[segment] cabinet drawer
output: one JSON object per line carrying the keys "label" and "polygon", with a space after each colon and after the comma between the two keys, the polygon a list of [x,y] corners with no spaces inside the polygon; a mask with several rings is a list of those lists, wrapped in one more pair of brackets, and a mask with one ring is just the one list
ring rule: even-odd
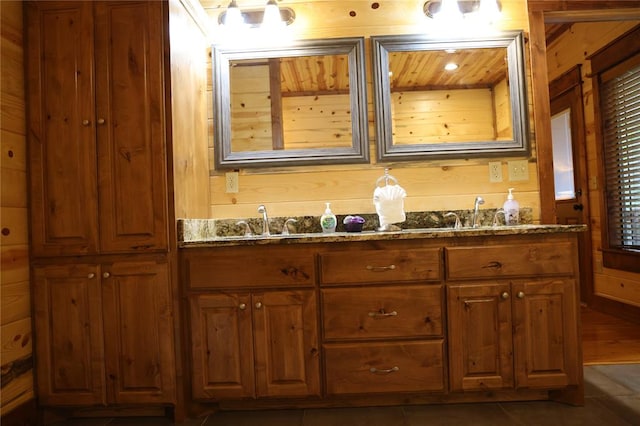
{"label": "cabinet drawer", "polygon": [[397,337],[442,336],[442,285],[431,285],[398,286],[390,287],[331,288],[322,290],[323,319],[324,335],[326,339],[364,339]]}
{"label": "cabinet drawer", "polygon": [[326,376],[326,387],[328,395],[407,392],[443,391],[445,386],[443,359],[443,340],[428,341],[390,342],[377,344],[373,343],[363,344],[325,344]]}
{"label": "cabinet drawer", "polygon": [[446,248],[447,279],[470,279],[494,277],[529,276],[554,275],[569,275],[573,273],[573,245],[567,241],[562,243],[547,243],[495,246],[469,247],[458,247]]}
{"label": "cabinet drawer", "polygon": [[306,287],[313,286],[315,282],[315,274],[314,257],[310,252],[292,249],[272,249],[252,250],[246,247],[220,249],[189,255],[184,260],[187,285],[191,288],[227,288],[250,287]]}
{"label": "cabinet drawer", "polygon": [[441,249],[435,248],[433,249],[387,250],[348,251],[325,253],[320,254],[321,283],[330,285],[335,284],[374,283],[418,281],[437,281],[441,279]]}

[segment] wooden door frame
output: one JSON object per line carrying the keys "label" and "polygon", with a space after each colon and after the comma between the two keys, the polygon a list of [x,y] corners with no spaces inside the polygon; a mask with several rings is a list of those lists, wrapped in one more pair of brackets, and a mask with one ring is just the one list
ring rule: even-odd
{"label": "wooden door frame", "polygon": [[[554,179],[549,87],[545,35],[545,23],[619,21],[637,19],[640,9],[635,2],[623,0],[529,0],[527,5],[529,14],[529,37],[532,78],[533,104],[535,118],[533,128],[536,136],[537,158],[541,216],[541,223],[556,223]],[[640,308],[593,294],[589,298],[592,306],[597,310],[636,321],[640,314]]]}
{"label": "wooden door frame", "polygon": [[[582,192],[577,201],[583,205],[583,212],[584,223],[588,223],[591,216],[591,211],[589,195],[586,144],[586,132],[584,114],[581,65],[578,64],[549,83],[550,106],[555,99],[567,95],[571,95],[571,125],[573,161],[575,165],[574,169],[579,172],[576,182],[576,189]],[[590,231],[582,233],[579,237],[580,245],[580,300],[590,305],[594,293],[592,240]],[[553,106],[549,109],[553,114]]]}
{"label": "wooden door frame", "polygon": [[636,2],[617,0],[604,1],[600,0],[528,0],[528,7],[530,32],[529,36],[533,99],[533,106],[535,119],[533,126],[536,137],[537,157],[541,216],[541,223],[556,224],[555,198],[553,164],[553,154],[551,138],[551,123],[549,87],[546,52],[545,29],[545,23],[605,21],[637,19],[639,9]]}

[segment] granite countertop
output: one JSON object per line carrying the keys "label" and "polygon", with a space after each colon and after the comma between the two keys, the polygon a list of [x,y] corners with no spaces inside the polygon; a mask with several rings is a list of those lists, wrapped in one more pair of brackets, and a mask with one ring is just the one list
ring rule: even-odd
{"label": "granite countertop", "polygon": [[178,224],[179,248],[238,246],[255,245],[319,243],[331,243],[365,241],[400,240],[461,237],[492,236],[579,232],[587,231],[587,225],[549,225],[523,224],[515,226],[489,226],[483,225],[477,228],[465,227],[458,229],[451,227],[436,227],[401,229],[390,231],[365,230],[361,232],[341,232],[327,233],[315,232],[293,233],[289,235],[275,234],[268,236],[255,235],[251,236],[220,234],[216,231],[216,220],[210,220],[179,219]]}

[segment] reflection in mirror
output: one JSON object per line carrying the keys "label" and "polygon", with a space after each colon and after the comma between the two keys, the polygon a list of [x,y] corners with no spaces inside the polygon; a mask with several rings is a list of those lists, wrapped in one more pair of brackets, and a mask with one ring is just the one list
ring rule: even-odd
{"label": "reflection in mirror", "polygon": [[216,168],[296,165],[305,164],[354,163],[368,161],[366,102],[363,50],[363,38],[299,42],[293,47],[264,50],[231,50],[214,46],[215,142]]}
{"label": "reflection in mirror", "polygon": [[390,36],[372,37],[374,56],[374,75],[378,155],[379,160],[421,159],[438,157],[461,158],[485,156],[522,156],[528,153],[524,71],[521,33],[517,32],[480,40],[431,40],[422,36]]}

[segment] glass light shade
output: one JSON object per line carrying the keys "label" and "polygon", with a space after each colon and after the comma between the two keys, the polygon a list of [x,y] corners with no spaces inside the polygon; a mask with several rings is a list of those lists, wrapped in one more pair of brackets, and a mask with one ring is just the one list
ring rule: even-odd
{"label": "glass light shade", "polygon": [[237,5],[236,0],[232,0],[227,8],[224,21],[224,25],[228,27],[241,27],[244,23],[244,19],[240,10]]}
{"label": "glass light shade", "polygon": [[489,22],[493,22],[499,19],[501,15],[501,12],[499,8],[497,0],[480,0],[479,13],[483,19]]}
{"label": "glass light shade", "polygon": [[441,21],[454,22],[462,20],[463,15],[458,4],[457,0],[442,0],[440,5],[440,9],[434,17]]}
{"label": "glass light shade", "polygon": [[285,24],[281,17],[279,8],[275,0],[269,0],[265,8],[262,26],[267,28],[278,27],[284,26]]}

